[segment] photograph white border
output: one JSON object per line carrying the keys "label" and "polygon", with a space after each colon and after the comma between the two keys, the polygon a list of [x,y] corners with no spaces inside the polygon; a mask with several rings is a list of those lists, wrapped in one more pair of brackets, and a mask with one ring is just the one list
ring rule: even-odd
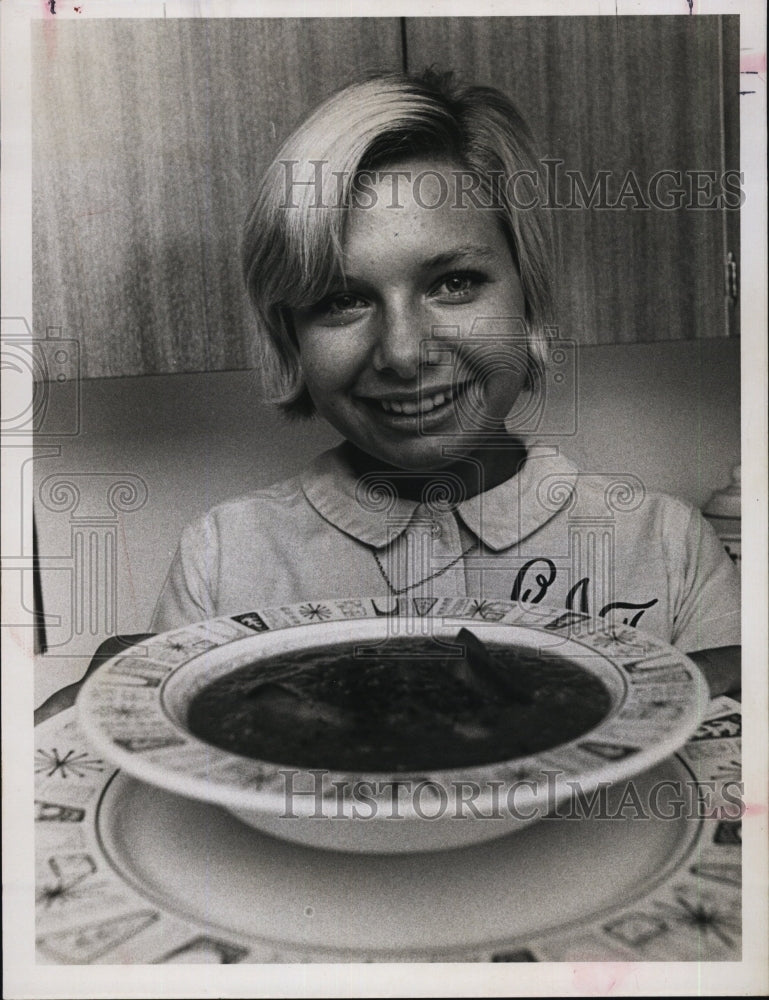
{"label": "photograph white border", "polygon": [[[21,608],[17,584],[3,586],[3,621],[4,995],[9,998],[375,996],[761,995],[769,989],[767,844],[767,520],[766,83],[764,43],[766,20],[764,0],[694,0],[692,14],[740,14],[742,52],[764,68],[750,79],[754,93],[741,101],[741,164],[745,205],[742,211],[742,410],[743,590],[748,596],[743,613],[743,662],[751,696],[744,702],[745,795],[748,811],[743,822],[744,868],[744,957],[741,963],[584,963],[579,966],[546,963],[506,965],[338,965],[187,967],[91,967],[35,966],[34,953],[32,802],[33,629],[19,626]],[[30,20],[49,16],[46,0],[4,0],[2,7],[2,317],[32,317],[31,261]],[[368,16],[599,15],[686,14],[687,0],[563,2],[540,0],[477,3],[470,10],[466,2],[389,2],[372,11],[369,3],[283,0],[167,0],[163,2],[82,0],[78,15],[72,2],[58,1],[56,18]],[[31,441],[2,442],[2,548],[6,584],[31,552],[31,518],[22,518],[18,499],[25,462],[31,457]],[[31,387],[12,380],[2,404],[15,414],[31,403]]]}

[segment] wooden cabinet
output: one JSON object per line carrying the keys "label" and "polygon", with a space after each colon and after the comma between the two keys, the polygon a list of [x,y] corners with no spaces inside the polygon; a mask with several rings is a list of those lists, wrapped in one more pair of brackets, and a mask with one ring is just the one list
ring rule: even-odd
{"label": "wooden cabinet", "polygon": [[[561,197],[569,201],[570,170],[588,185],[608,171],[608,200],[615,203],[630,170],[645,194],[658,171],[680,172],[687,183],[736,167],[728,150],[736,148],[737,58],[736,17],[490,18],[229,19],[46,21],[33,25],[33,279],[35,336],[54,326],[80,341],[84,377],[243,369],[253,364],[253,327],[242,286],[238,258],[239,231],[257,179],[282,138],[306,111],[333,90],[367,70],[448,66],[470,81],[490,83],[508,92],[530,120],[546,154],[561,162]],[[588,344],[725,336],[734,313],[725,296],[724,261],[729,248],[737,255],[736,213],[719,208],[642,208],[630,193],[618,207],[560,208],[554,214],[561,241],[558,320],[562,335]]]}
{"label": "wooden cabinet", "polygon": [[37,23],[33,37],[33,266],[34,330],[41,337],[51,325],[80,340],[82,373],[86,377],[244,369],[253,364],[253,328],[238,261],[240,232],[257,181],[283,138],[311,106],[364,71],[401,69],[401,28],[397,19],[221,19],[66,21]]}
{"label": "wooden cabinet", "polygon": [[[738,204],[738,195],[724,196],[721,181],[727,168],[738,169],[735,125],[739,85],[737,18],[665,17],[562,17],[450,19],[408,19],[405,28],[411,70],[430,64],[451,67],[466,80],[496,86],[511,96],[531,125],[546,157],[555,162],[548,169],[555,181],[554,220],[559,237],[558,322],[562,335],[586,343],[635,342],[727,336],[733,308],[726,300],[724,278],[727,235],[739,216],[723,202]],[[598,182],[591,208],[589,190]],[[679,200],[681,208],[662,208]]]}

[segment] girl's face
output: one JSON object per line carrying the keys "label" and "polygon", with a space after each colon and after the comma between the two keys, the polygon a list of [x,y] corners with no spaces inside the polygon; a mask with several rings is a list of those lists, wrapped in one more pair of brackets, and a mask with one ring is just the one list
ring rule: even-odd
{"label": "girl's face", "polygon": [[[526,355],[523,319],[525,312],[521,283],[501,226],[494,212],[475,206],[468,197],[457,208],[455,167],[446,163],[409,161],[392,167],[373,186],[374,195],[349,211],[343,249],[344,275],[324,301],[293,313],[304,380],[319,413],[358,449],[393,467],[425,473],[455,463],[459,454],[471,456],[504,430],[503,422],[526,381]],[[407,171],[394,193],[396,170]]]}

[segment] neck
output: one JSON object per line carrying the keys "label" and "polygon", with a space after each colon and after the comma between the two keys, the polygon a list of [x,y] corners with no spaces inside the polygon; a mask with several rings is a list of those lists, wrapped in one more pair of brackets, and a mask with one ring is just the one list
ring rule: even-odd
{"label": "neck", "polygon": [[362,451],[348,442],[345,446],[346,454],[356,474],[362,475],[374,472],[389,480],[395,492],[404,499],[420,501],[430,486],[446,482],[447,474],[457,478],[462,485],[463,500],[493,488],[517,474],[525,462],[527,455],[525,444],[518,438],[510,436],[492,444],[485,444],[466,453],[461,452],[447,453],[447,464],[434,470],[409,470],[390,465]]}

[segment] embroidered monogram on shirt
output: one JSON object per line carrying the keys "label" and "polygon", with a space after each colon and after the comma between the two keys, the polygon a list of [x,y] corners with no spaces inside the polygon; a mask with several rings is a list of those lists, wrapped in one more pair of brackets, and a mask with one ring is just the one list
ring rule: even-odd
{"label": "embroidered monogram on shirt", "polygon": [[[522,566],[518,572],[511,591],[510,600],[536,604],[541,602],[558,578],[558,571],[554,561],[545,557],[538,557],[530,560]],[[658,603],[658,598],[643,603],[623,601],[613,601],[603,606],[598,613],[598,617],[605,617],[615,610],[622,610],[635,613],[624,618],[622,623],[633,627],[637,625],[644,612]],[[564,603],[564,608],[584,614],[590,614],[588,595],[590,582],[590,577],[585,576],[569,590]],[[535,572],[533,568],[540,563],[540,572]],[[529,582],[533,574],[533,583]]]}

